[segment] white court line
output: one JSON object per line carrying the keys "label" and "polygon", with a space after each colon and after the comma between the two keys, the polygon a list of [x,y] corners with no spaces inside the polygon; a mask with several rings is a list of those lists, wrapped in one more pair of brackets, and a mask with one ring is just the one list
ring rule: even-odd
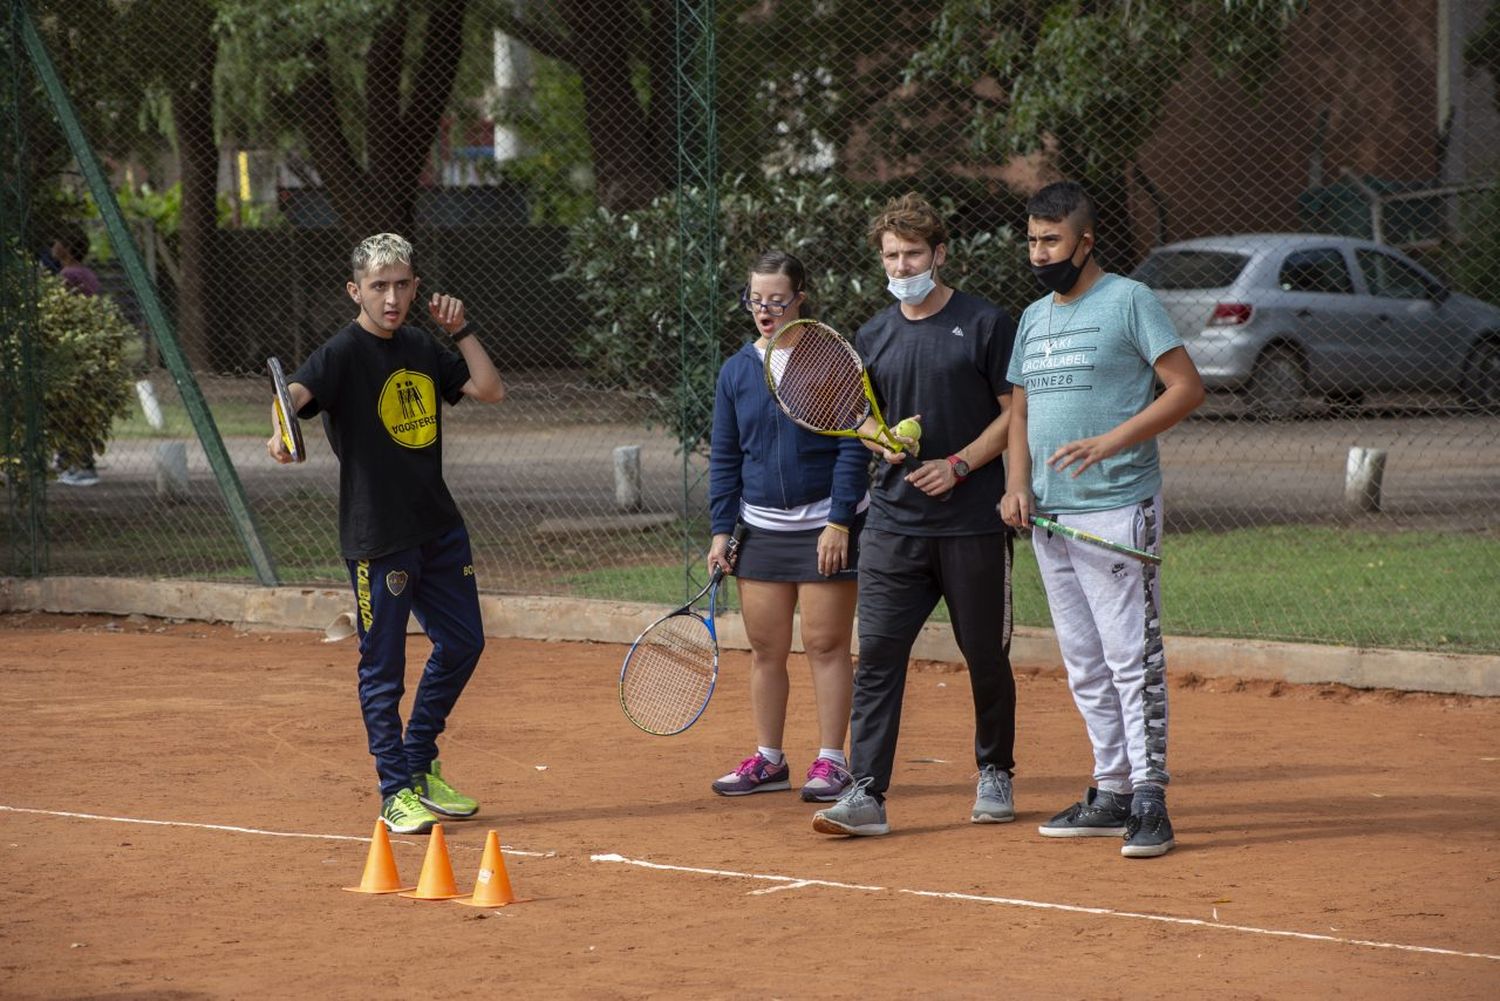
{"label": "white court line", "polygon": [[886,887],[855,884],[770,874],[758,874],[655,863],[611,853],[590,855],[590,860],[594,862],[621,863],[651,869],[767,881],[785,884],[774,889],[793,889],[805,886],[819,886],[831,888],[874,892],[885,891]]}
{"label": "white court line", "polygon": [[[372,838],[347,835],[278,831],[237,826],[140,818],[111,816],[77,812],[59,811],[18,807],[0,804],[0,811],[131,824],[188,828],[275,837],[312,839],[369,843]],[[502,845],[502,851],[507,854],[534,857],[554,857],[556,852],[539,852],[518,850]],[[392,838],[392,844],[415,845],[419,843]],[[466,850],[470,846],[455,846]]]}
{"label": "white court line", "polygon": [[[897,888],[894,892],[932,899],[942,899],[1148,921],[1251,934],[1420,953],[1500,961],[1500,955],[1247,926],[1196,919],[1002,897]],[[763,873],[752,873],[650,862],[611,853],[590,855],[592,862],[625,864],[648,869],[770,882],[778,885],[751,892],[759,895],[811,886],[863,892],[888,892],[886,887]],[[347,835],[278,831],[237,826],[103,815],[19,807],[0,804],[0,811],[5,812],[143,825],[188,828],[265,836],[369,843],[370,838]],[[531,857],[556,857],[556,852],[524,851],[502,846],[506,854]],[[416,842],[396,840],[392,843],[411,845]]]}
{"label": "white court line", "polygon": [[[1029,900],[948,892],[895,888],[894,892],[929,898],[1047,910],[1133,920],[1141,920],[1242,933],[1420,953],[1500,961],[1500,955],[1350,938],[1319,934],[1222,923],[1216,921]],[[596,854],[589,857],[595,862],[626,864],[648,869],[774,882],[780,885],[751,892],[756,895],[809,886],[868,892],[884,892],[888,888],[771,874],[752,873],[675,865],[628,858],[617,854]]]}

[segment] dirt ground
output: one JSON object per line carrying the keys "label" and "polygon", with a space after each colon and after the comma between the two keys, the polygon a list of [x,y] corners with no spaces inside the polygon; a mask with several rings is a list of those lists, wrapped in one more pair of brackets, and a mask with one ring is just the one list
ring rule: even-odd
{"label": "dirt ground", "polygon": [[[974,777],[968,683],[951,667],[924,664],[910,679],[887,838],[843,841],[812,833],[809,807],[789,792],[722,800],[707,785],[749,749],[747,655],[727,653],[718,693],[701,723],[679,738],[651,738],[631,729],[617,708],[619,646],[492,640],[443,741],[446,772],[485,804],[479,819],[445,825],[459,887],[472,886],[486,829],[499,830],[513,886],[535,901],[494,911],[340,892],[359,878],[376,809],[373,771],[355,702],[352,643],[325,644],[317,633],[249,633],[204,624],[25,614],[0,616],[0,698],[6,755],[0,802],[0,997],[188,1000],[201,998],[590,997],[1496,998],[1500,989],[1500,700],[1175,679],[1172,693],[1171,802],[1180,848],[1159,860],[1123,860],[1114,840],[1051,841],[1035,829],[1087,785],[1088,742],[1058,671],[1021,668],[1016,824],[968,824]],[[806,665],[795,658],[787,745],[794,769],[805,769],[816,746]],[[395,838],[401,876],[416,881],[427,838]],[[413,680],[427,648],[412,641]]]}

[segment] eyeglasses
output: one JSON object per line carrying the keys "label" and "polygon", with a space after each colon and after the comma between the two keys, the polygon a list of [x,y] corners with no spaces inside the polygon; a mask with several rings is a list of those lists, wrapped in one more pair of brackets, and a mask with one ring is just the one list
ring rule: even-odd
{"label": "eyeglasses", "polygon": [[748,295],[742,293],[740,300],[741,307],[747,312],[754,314],[762,311],[773,317],[778,318],[784,315],[787,310],[793,306],[794,302],[783,303],[770,301],[757,301],[749,299]]}

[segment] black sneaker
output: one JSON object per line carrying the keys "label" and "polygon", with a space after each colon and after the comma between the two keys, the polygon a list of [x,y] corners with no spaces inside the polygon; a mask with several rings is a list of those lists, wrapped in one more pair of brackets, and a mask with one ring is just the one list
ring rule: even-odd
{"label": "black sneaker", "polygon": [[1146,858],[1164,855],[1174,847],[1174,832],[1166,810],[1164,799],[1160,794],[1153,797],[1137,795],[1135,805],[1137,812],[1133,812],[1127,821],[1121,855],[1132,858]]}
{"label": "black sneaker", "polygon": [[1069,807],[1038,828],[1039,834],[1049,837],[1119,837],[1125,834],[1133,797],[1129,794],[1117,794],[1091,787],[1087,791],[1084,799]]}

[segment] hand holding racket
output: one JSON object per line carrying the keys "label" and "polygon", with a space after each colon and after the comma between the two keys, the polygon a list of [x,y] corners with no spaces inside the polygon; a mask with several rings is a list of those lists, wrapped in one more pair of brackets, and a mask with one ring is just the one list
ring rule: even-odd
{"label": "hand holding racket", "polygon": [[[639,729],[655,735],[673,735],[690,728],[705,711],[716,684],[718,669],[718,648],[715,621],[717,592],[725,574],[723,566],[715,566],[707,585],[687,603],[654,622],[640,634],[625,657],[619,680],[619,700],[625,716]],[[724,558],[732,566],[747,529],[739,524],[729,542]],[[706,618],[694,607],[707,595],[708,603]]]}
{"label": "hand holding racket", "polygon": [[[273,385],[273,411],[276,428],[271,441],[271,454],[279,462],[304,462],[306,457],[305,445],[287,381],[282,365],[277,357],[273,356],[266,361]],[[283,452],[279,453],[275,446],[278,434]],[[282,453],[290,457],[283,460]]]}
{"label": "hand holding racket", "polygon": [[823,435],[857,438],[874,443],[890,453],[903,453],[907,446],[893,434],[883,419],[866,368],[852,345],[841,334],[819,320],[803,319],[784,325],[771,340],[765,355],[766,382],[780,408],[798,425]]}

